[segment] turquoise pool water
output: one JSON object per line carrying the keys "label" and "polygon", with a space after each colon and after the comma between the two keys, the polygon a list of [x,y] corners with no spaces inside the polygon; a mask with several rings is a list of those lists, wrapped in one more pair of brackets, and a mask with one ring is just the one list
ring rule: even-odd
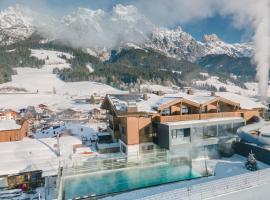
{"label": "turquoise pool water", "polygon": [[82,197],[86,195],[96,195],[96,196],[136,189],[152,186],[173,182],[201,177],[201,175],[191,170],[189,166],[175,166],[165,165],[163,166],[159,166],[143,168],[134,168],[119,170],[107,171],[100,173],[86,174],[88,175],[70,177],[66,178],[64,182],[64,199],[70,199],[78,197]]}

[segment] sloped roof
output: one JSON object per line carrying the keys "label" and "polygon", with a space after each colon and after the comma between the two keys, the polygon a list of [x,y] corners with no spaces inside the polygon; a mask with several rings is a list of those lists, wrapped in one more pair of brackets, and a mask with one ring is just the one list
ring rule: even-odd
{"label": "sloped roof", "polygon": [[240,108],[243,109],[264,109],[268,108],[261,103],[244,96],[228,92],[217,92],[216,95],[217,95],[224,98],[229,100],[232,101],[236,102],[240,104]]}
{"label": "sloped roof", "polygon": [[130,100],[136,104],[138,112],[155,113],[159,110],[162,110],[166,108],[179,103],[183,103],[188,104],[195,107],[205,106],[212,103],[217,101],[221,101],[228,104],[239,107],[242,109],[246,109],[265,108],[265,106],[260,103],[256,102],[251,99],[247,97],[242,96],[227,92],[217,92],[215,96],[211,96],[208,91],[208,93],[202,93],[190,95],[180,92],[173,94],[165,94],[164,96],[160,96],[153,94],[147,94],[147,100],[143,100],[143,95],[139,94],[111,95],[107,95],[107,98],[104,99],[102,108],[105,108],[104,105],[105,102],[110,103],[115,111],[126,111]]}
{"label": "sloped roof", "polygon": [[16,130],[21,128],[21,126],[17,124],[15,120],[0,120],[0,131],[12,130]]}

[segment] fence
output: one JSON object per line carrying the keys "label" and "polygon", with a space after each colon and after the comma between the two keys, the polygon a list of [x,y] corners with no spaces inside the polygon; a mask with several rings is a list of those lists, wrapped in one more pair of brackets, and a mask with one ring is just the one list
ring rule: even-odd
{"label": "fence", "polygon": [[243,112],[222,112],[220,113],[210,113],[196,114],[178,115],[160,116],[158,118],[159,122],[174,122],[181,121],[198,120],[203,120],[215,118],[219,118],[234,117],[241,117],[241,113]]}
{"label": "fence", "polygon": [[250,188],[256,187],[270,183],[270,169],[261,170],[231,177],[225,178],[196,185],[193,186],[166,192],[142,198],[142,199],[147,200],[155,200],[159,199],[174,200],[200,200],[212,198],[222,195],[228,194],[236,192]]}

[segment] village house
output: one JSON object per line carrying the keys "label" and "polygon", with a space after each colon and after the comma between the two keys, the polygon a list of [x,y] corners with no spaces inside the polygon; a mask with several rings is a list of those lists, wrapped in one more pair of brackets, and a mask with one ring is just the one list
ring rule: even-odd
{"label": "village house", "polygon": [[8,110],[4,110],[0,111],[0,120],[16,120],[18,117],[18,113],[15,111],[10,109]]}
{"label": "village house", "polygon": [[23,138],[28,136],[28,131],[29,125],[27,120],[23,120],[22,122],[13,120],[13,119],[10,120],[8,119],[4,120],[0,120],[0,142],[5,142],[18,141],[23,139]]}
{"label": "village house", "polygon": [[106,110],[103,110],[99,108],[95,108],[89,111],[89,113],[90,119],[97,120],[105,120],[106,118]]}
{"label": "village house", "polygon": [[189,147],[195,143],[199,139],[198,145],[215,145],[219,142],[220,138],[228,138],[236,137],[236,130],[251,120],[253,116],[261,116],[265,109],[265,106],[242,96],[229,93],[195,94],[188,90],[188,93],[169,94],[161,96],[150,94],[146,95],[134,94],[107,95],[102,103],[101,108],[107,110],[108,122],[108,129],[112,134],[114,138],[119,140],[120,146],[120,151],[128,155],[133,155],[137,156],[146,151],[152,150],[156,148],[164,148],[170,150]]}

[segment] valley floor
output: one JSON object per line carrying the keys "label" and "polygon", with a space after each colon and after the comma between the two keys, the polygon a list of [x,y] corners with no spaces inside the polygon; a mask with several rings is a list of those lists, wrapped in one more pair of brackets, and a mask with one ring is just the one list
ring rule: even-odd
{"label": "valley floor", "polygon": [[[119,93],[123,92],[110,86],[101,83],[91,82],[65,82],[59,79],[56,74],[53,74],[53,69],[56,68],[62,69],[71,67],[65,60],[58,57],[63,54],[61,52],[41,50],[32,50],[32,55],[41,59],[48,58],[45,65],[41,69],[33,68],[16,68],[17,75],[12,76],[12,81],[4,84],[0,84],[0,108],[8,108],[16,110],[29,106],[35,106],[40,104],[44,104],[57,109],[62,109],[71,108],[79,110],[89,111],[91,108],[89,104],[75,104],[73,100],[77,98],[90,98],[91,94],[104,95],[108,93]],[[1,93],[1,89],[8,87],[22,88],[28,91],[26,92],[7,92]],[[95,105],[91,107],[99,107]],[[71,56],[70,54],[65,56]]]}

